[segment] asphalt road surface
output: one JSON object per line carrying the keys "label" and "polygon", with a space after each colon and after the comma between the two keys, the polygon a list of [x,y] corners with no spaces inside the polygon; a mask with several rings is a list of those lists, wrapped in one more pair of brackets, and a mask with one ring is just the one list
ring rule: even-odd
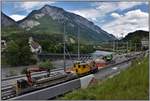
{"label": "asphalt road surface", "polygon": [[109,76],[111,76],[115,74],[121,72],[119,71],[124,70],[128,68],[131,64],[131,62],[127,62],[116,66],[110,67],[103,69],[99,70],[96,74],[94,74],[96,79],[100,80],[104,80],[105,79]]}

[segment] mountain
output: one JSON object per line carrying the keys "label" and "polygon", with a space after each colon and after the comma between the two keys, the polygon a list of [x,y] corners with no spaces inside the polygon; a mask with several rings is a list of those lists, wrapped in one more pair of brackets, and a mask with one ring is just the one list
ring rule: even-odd
{"label": "mountain", "polygon": [[17,22],[16,22],[8,16],[6,15],[2,12],[1,13],[1,27],[2,27],[1,31],[1,35],[2,37],[6,37],[10,35],[19,34],[24,32],[24,29],[20,28]]}
{"label": "mountain", "polygon": [[116,40],[116,38],[112,35],[103,30],[92,22],[87,20],[87,19],[75,14],[68,12],[61,8],[56,7],[54,6],[46,5],[41,8],[42,9],[32,11],[27,17],[22,20],[17,22],[21,28],[23,28],[32,33],[41,34],[63,34],[64,30],[64,24],[65,26],[67,37],[68,37],[75,40],[77,38],[78,28],[80,32],[80,40],[84,42],[91,41],[105,41]]}
{"label": "mountain", "polygon": [[149,32],[148,31],[138,30],[127,34],[122,40],[123,41],[131,41],[135,43],[140,43],[141,41],[141,39],[145,38],[149,39]]}
{"label": "mountain", "polygon": [[14,26],[15,25],[16,27],[17,24],[14,20],[9,17],[2,12],[1,13],[1,23],[2,27]]}

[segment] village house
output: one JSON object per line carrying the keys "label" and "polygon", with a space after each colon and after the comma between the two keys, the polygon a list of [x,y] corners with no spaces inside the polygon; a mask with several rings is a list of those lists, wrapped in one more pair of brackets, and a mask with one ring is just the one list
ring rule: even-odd
{"label": "village house", "polygon": [[142,48],[148,48],[149,46],[149,39],[147,38],[142,38],[141,42]]}
{"label": "village house", "polygon": [[7,43],[6,45],[6,40],[1,40],[1,52],[2,52],[6,49]]}
{"label": "village house", "polygon": [[32,53],[38,54],[42,52],[42,48],[40,44],[39,43],[34,41],[32,37],[29,37],[29,45]]}

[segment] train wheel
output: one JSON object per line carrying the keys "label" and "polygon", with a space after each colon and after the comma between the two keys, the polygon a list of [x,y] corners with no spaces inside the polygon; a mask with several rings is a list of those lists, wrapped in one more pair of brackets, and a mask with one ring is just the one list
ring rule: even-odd
{"label": "train wheel", "polygon": [[93,70],[92,69],[91,73],[95,73],[98,72],[98,68],[97,68]]}

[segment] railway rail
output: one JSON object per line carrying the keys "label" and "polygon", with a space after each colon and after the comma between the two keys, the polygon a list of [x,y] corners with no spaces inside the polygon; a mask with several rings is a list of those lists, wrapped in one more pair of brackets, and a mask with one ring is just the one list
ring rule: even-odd
{"label": "railway rail", "polygon": [[[13,79],[17,79],[23,77],[25,77],[25,74],[23,75],[14,76],[10,77],[4,78],[0,81],[5,81]],[[63,70],[63,68],[59,68],[51,70],[51,72],[60,71],[58,70]],[[31,75],[36,75],[44,73],[47,73],[44,71],[40,72],[34,73]]]}

